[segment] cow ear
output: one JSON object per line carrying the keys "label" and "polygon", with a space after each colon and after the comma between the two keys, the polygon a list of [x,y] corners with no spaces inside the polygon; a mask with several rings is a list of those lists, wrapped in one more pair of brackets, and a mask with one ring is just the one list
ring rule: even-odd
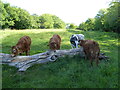
{"label": "cow ear", "polygon": [[17,46],[19,47],[15,47],[18,48],[20,51],[21,47],[21,46]]}

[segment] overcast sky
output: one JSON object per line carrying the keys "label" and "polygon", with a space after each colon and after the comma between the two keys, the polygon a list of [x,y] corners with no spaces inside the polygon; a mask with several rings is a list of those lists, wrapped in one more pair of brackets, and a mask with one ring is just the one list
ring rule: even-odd
{"label": "overcast sky", "polygon": [[41,15],[45,13],[53,14],[57,16],[63,20],[64,22],[69,23],[73,23],[77,25],[78,25],[82,22],[86,21],[89,18],[94,18],[96,14],[97,14],[99,10],[103,8],[107,8],[109,5],[109,3],[113,0],[1,0],[4,2],[10,3],[11,6],[17,6],[28,11],[30,14],[34,14]]}

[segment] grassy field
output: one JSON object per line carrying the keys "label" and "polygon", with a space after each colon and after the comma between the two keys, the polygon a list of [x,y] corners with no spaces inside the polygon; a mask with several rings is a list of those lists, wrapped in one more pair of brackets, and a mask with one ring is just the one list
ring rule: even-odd
{"label": "grassy field", "polygon": [[1,34],[0,39],[1,39],[0,44],[2,44],[2,52],[5,53],[10,53],[11,47],[12,46],[16,44],[20,37],[27,35],[31,37],[32,41],[31,49],[30,53],[31,55],[44,52],[49,49],[47,45],[50,38],[54,34],[58,34],[62,37],[61,49],[71,49],[70,42],[69,44],[69,39],[72,34],[75,34],[80,33],[85,35],[85,39],[89,39],[97,41],[100,44],[101,52],[106,54],[107,57],[108,55],[110,59],[108,62],[102,61],[101,60],[98,68],[95,64],[95,62],[93,67],[90,67],[90,62],[83,59],[79,58],[79,56],[75,56],[71,58],[67,56],[64,58],[60,58],[56,61],[51,63],[41,64],[37,64],[29,68],[26,72],[22,73],[17,72],[17,68],[6,65],[2,65],[2,87],[5,88],[118,88],[118,45],[120,45],[118,42],[118,36],[116,33],[108,32],[91,31],[71,30],[63,30],[59,29],[61,30],[8,30],[2,31],[1,29],[0,34]]}

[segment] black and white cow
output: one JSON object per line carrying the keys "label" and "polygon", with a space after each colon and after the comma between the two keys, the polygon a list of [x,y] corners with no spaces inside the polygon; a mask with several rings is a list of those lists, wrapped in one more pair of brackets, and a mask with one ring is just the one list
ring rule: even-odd
{"label": "black and white cow", "polygon": [[74,34],[70,37],[70,41],[72,48],[78,48],[79,43],[80,45],[80,40],[84,40],[84,35],[82,34]]}

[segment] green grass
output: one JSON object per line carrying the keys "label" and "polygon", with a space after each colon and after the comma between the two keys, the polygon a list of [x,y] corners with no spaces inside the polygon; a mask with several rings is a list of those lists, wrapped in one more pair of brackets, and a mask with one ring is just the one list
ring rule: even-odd
{"label": "green grass", "polygon": [[62,37],[61,49],[71,49],[71,47],[69,41],[70,36],[73,34],[81,33],[85,35],[85,39],[89,39],[97,41],[100,44],[101,52],[106,54],[106,55],[110,57],[110,59],[108,62],[102,61],[100,61],[99,66],[98,68],[94,62],[94,67],[90,67],[90,62],[79,57],[78,55],[73,57],[69,57],[67,56],[63,58],[59,58],[57,61],[44,64],[38,64],[34,65],[28,69],[28,70],[23,73],[19,73],[15,67],[13,67],[6,65],[2,65],[2,87],[5,88],[118,88],[118,45],[120,45],[118,42],[118,36],[116,33],[108,32],[91,31],[71,30],[7,30],[5,31],[0,31],[1,34],[0,39],[2,39],[2,42],[0,42],[2,45],[2,52],[5,53],[10,53],[11,47],[12,46],[16,44],[19,38],[25,35],[27,35],[31,37],[32,41],[31,49],[30,53],[31,55],[44,52],[49,49],[47,45],[50,38],[54,34],[58,34]]}

